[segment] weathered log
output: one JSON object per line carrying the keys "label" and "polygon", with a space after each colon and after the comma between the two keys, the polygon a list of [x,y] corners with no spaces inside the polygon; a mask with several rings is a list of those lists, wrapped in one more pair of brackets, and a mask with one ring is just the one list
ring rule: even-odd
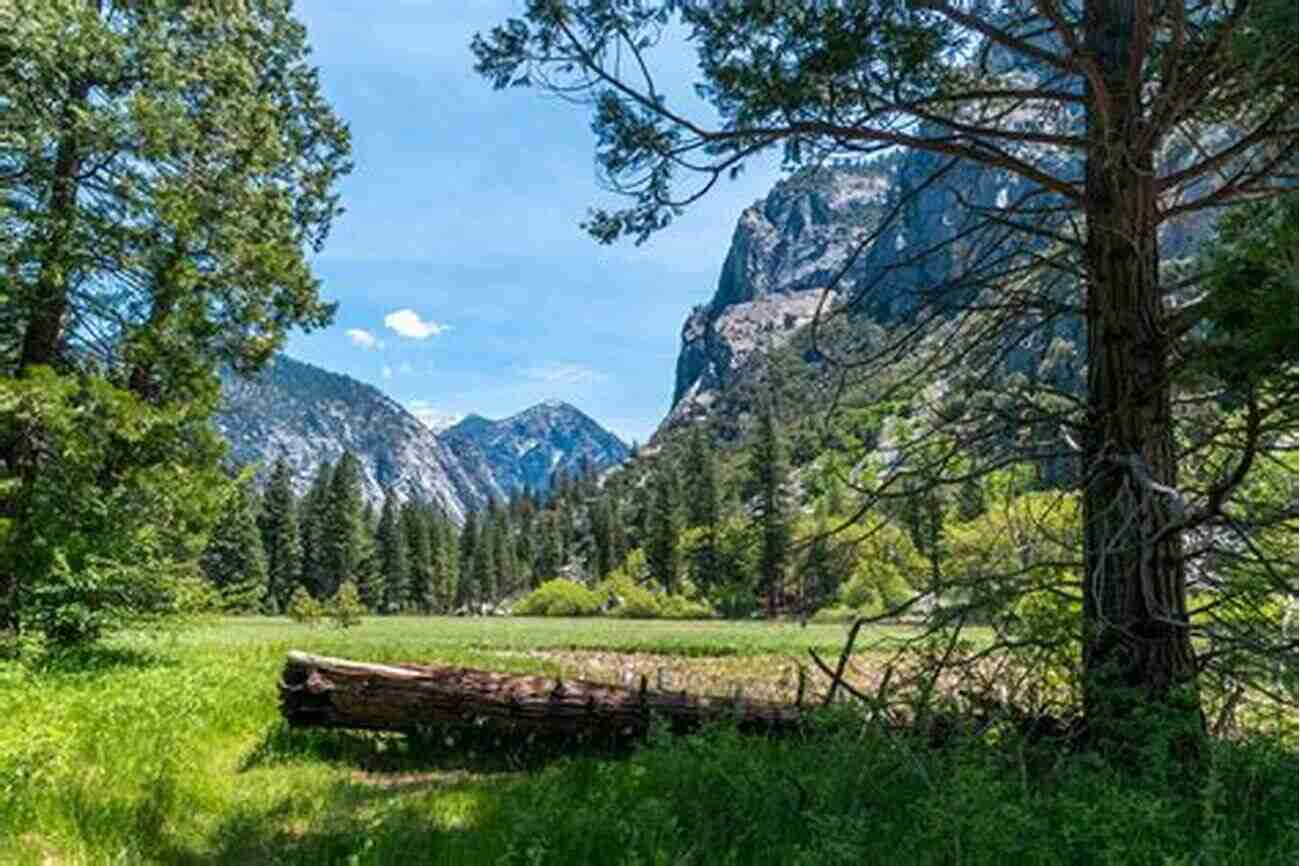
{"label": "weathered log", "polygon": [[652,716],[663,717],[675,731],[691,730],[707,722],[733,720],[746,732],[784,733],[798,728],[803,715],[799,706],[735,698],[711,697],[649,689],[644,676],[638,689],[584,680],[516,675],[468,668],[431,666],[412,663],[374,664],[290,651],[280,682],[280,710],[291,726],[407,731],[438,725],[475,725],[526,734],[639,736],[644,733]]}

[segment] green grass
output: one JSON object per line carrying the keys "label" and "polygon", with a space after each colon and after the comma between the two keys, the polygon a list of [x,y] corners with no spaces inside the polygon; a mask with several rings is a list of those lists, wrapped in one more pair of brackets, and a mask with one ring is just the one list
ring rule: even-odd
{"label": "green grass", "polygon": [[678,741],[661,736],[629,756],[590,751],[548,762],[553,753],[483,738],[414,741],[400,736],[286,730],[278,720],[274,685],[287,648],[380,660],[421,659],[525,671],[579,670],[606,677],[627,666],[665,666],[678,674],[774,681],[810,645],[835,653],[844,628],[730,623],[425,619],[370,620],[348,633],[267,619],[227,621],[159,641],[125,638],[106,647],[50,661],[38,669],[0,664],[0,864],[317,864],[1000,863],[1296,863],[1295,753],[1264,739],[1217,746],[1208,775],[1192,782],[1156,761],[1136,776],[1122,776],[1094,761],[980,747],[940,753],[839,723],[808,739],[780,742],[741,738],[724,730]]}

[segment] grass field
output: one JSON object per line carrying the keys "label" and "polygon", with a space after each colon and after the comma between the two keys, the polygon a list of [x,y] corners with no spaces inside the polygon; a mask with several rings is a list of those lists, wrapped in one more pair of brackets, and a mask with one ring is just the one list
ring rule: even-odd
{"label": "grass field", "polygon": [[[794,664],[810,645],[834,654],[844,638],[842,626],[556,620],[374,619],[346,632],[267,619],[229,620],[159,640],[125,637],[101,648],[34,667],[0,662],[0,864],[274,864],[1063,863],[1295,863],[1295,756],[1267,741],[1225,746],[1206,778],[1192,785],[1157,767],[1137,782],[1098,765],[1007,763],[996,754],[951,755],[918,750],[841,723],[808,740],[763,741],[720,731],[676,741],[661,735],[631,756],[590,753],[550,761],[540,752],[481,738],[413,741],[401,736],[287,731],[277,717],[275,682],[288,648],[374,660],[422,660],[607,679],[663,668],[675,687],[706,691],[745,681],[748,693],[789,694]],[[867,637],[888,641],[901,631],[882,627]]]}

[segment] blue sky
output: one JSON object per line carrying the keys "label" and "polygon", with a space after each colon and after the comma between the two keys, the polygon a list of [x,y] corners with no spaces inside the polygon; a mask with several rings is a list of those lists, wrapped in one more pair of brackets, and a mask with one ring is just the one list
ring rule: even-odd
{"label": "blue sky", "polygon": [[[668,410],[682,323],[692,306],[711,298],[739,212],[767,191],[780,174],[774,160],[750,165],[740,179],[716,188],[678,222],[643,245],[599,246],[577,227],[590,205],[619,203],[597,183],[587,110],[529,90],[495,91],[472,71],[471,35],[519,13],[523,0],[382,0],[299,0],[298,15],[307,25],[326,95],[352,129],[356,168],[341,186],[345,209],[315,267],[327,297],[340,302],[334,326],[290,337],[288,354],[373,384],[413,409],[501,418],[548,398],[571,402],[625,439],[645,440]],[[660,51],[665,87],[686,95],[695,70],[689,48],[678,42]]]}

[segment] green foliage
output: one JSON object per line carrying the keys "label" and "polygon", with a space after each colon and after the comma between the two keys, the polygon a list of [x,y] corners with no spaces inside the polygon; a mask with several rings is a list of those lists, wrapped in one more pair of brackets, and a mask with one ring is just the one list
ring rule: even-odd
{"label": "green foliage", "polygon": [[208,420],[209,403],[157,407],[99,377],[58,374],[38,367],[19,379],[0,378],[0,440],[22,439],[41,448],[40,469],[23,482],[8,481],[17,511],[3,538],[0,569],[0,613],[10,604],[16,625],[44,633],[51,641],[68,644],[95,639],[119,628],[202,610],[210,600],[195,562],[232,486],[217,465],[223,448]]}
{"label": "green foliage", "polygon": [[[833,716],[803,736],[784,739],[742,736],[724,727],[678,738],[657,730],[645,746],[617,757],[581,748],[545,763],[519,741],[485,745],[461,735],[449,746],[415,737],[286,729],[261,683],[273,684],[284,662],[284,621],[243,618],[186,634],[177,643],[126,639],[92,651],[52,656],[41,667],[0,666],[0,862],[35,866],[44,862],[160,864],[188,860],[222,866],[266,861],[292,866],[355,862],[360,866],[423,864],[732,864],[816,866],[955,863],[998,864],[1113,866],[1132,863],[1276,866],[1295,863],[1297,798],[1295,746],[1258,734],[1216,743],[1196,776],[1166,761],[1123,773],[1092,756],[1016,741],[998,746],[963,740],[941,749],[862,725],[860,718]],[[805,654],[803,640],[831,653],[844,634],[839,627],[774,629],[719,621],[708,626],[604,621],[425,619],[371,619],[356,629],[296,634],[320,654],[481,665],[487,654],[512,671],[557,675],[545,660],[517,653],[520,648],[616,648],[717,654],[719,645],[765,658],[775,651]],[[437,784],[406,784],[417,773]],[[176,706],[185,707],[185,725],[177,724]]]}
{"label": "green foliage", "polygon": [[791,538],[789,497],[787,488],[789,469],[786,441],[779,417],[778,384],[771,381],[768,394],[760,407],[758,429],[753,438],[749,455],[749,478],[756,502],[755,518],[759,528],[758,572],[760,588],[767,596],[767,611],[770,616],[775,614],[783,588],[789,560]]}
{"label": "green foliage", "polygon": [[843,604],[874,616],[895,609],[916,595],[916,584],[924,580],[928,572],[927,562],[913,546],[908,533],[887,520],[855,529],[855,539],[844,541],[853,545],[856,562],[848,579],[841,589],[840,598]]}
{"label": "green foliage", "polygon": [[1258,201],[1227,211],[1219,220],[1217,237],[1200,247],[1198,263],[1207,295],[1203,322],[1205,339],[1195,350],[1199,365],[1229,385],[1236,394],[1243,394],[1263,384],[1281,385],[1293,394],[1296,388],[1295,358],[1300,341],[1300,309],[1297,298],[1297,249],[1300,244],[1300,198],[1293,192],[1272,199]]}
{"label": "green foliage", "polygon": [[302,541],[300,533],[297,502],[294,494],[291,473],[286,461],[281,457],[275,464],[264,496],[259,521],[267,564],[268,603],[273,613],[285,610],[291,597],[302,584]]}
{"label": "green foliage", "polygon": [[311,625],[317,625],[326,613],[325,605],[309,593],[303,585],[295,588],[286,608],[286,615],[296,623]]}
{"label": "green foliage", "polygon": [[675,463],[665,454],[657,462],[650,482],[653,486],[644,545],[646,563],[650,576],[668,593],[673,593],[681,574],[681,558],[680,538],[682,530],[681,490]]}
{"label": "green foliage", "polygon": [[360,625],[366,610],[355,582],[349,580],[342,584],[335,595],[325,606],[327,615],[339,629],[345,629]]}
{"label": "green foliage", "polygon": [[383,588],[382,612],[392,614],[405,609],[409,601],[411,563],[408,554],[408,534],[401,525],[400,508],[393,493],[390,489],[386,494],[375,536],[377,549],[378,569]]}
{"label": "green foliage", "polygon": [[528,616],[591,616],[599,613],[602,603],[602,596],[579,584],[559,577],[545,582],[515,604],[512,609],[513,615]]}
{"label": "green foliage", "polygon": [[[648,586],[644,579],[636,576],[641,568],[637,551],[633,551],[624,566],[610,574],[608,578],[597,585],[596,592],[612,616],[631,619],[704,619],[713,616],[713,611],[707,603],[684,593],[672,594],[655,591]],[[687,590],[694,589],[684,581],[680,589]]]}
{"label": "green foliage", "polygon": [[223,506],[222,514],[213,529],[200,559],[200,564],[206,577],[220,595],[222,609],[228,613],[251,613],[260,611],[266,599],[268,583],[266,561],[257,524],[257,497],[250,472],[245,474],[235,484]]}

